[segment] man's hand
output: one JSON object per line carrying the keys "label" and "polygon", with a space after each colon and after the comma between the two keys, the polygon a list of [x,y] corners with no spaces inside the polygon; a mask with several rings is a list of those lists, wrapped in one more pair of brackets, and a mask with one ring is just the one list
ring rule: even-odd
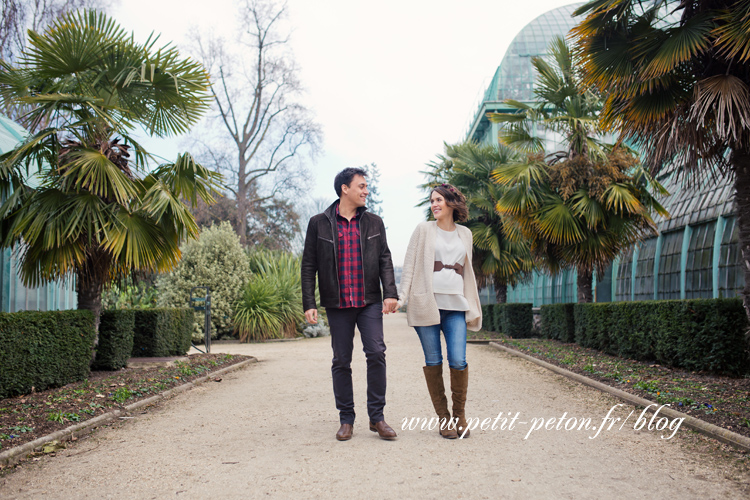
{"label": "man's hand", "polygon": [[318,313],[317,309],[309,309],[305,311],[305,318],[308,323],[313,324],[317,324],[318,322]]}
{"label": "man's hand", "polygon": [[383,308],[382,312],[385,314],[389,314],[389,313],[397,311],[398,307],[398,302],[396,299],[390,298],[386,298],[383,304]]}

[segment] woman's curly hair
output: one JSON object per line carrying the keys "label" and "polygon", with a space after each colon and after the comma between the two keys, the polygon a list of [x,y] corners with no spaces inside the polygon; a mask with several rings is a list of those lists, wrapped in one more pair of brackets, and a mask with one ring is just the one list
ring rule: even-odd
{"label": "woman's curly hair", "polygon": [[432,193],[436,192],[444,197],[447,206],[453,209],[453,218],[454,222],[465,222],[468,218],[468,209],[466,205],[466,198],[456,187],[450,184],[443,183],[434,187],[430,193],[430,200],[432,196]]}

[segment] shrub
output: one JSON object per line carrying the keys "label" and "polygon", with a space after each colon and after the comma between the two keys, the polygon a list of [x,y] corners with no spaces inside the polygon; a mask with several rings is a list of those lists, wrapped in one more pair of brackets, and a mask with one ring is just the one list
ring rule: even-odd
{"label": "shrub", "polygon": [[92,368],[103,370],[118,370],[126,366],[133,350],[134,338],[135,310],[106,310],[101,312],[100,321],[98,345],[96,349],[96,357]]}
{"label": "shrub", "polygon": [[492,331],[492,328],[490,316],[490,312],[491,305],[481,305],[482,319],[482,323],[483,329],[488,331]]}
{"label": "shrub", "polygon": [[321,337],[330,335],[330,328],[321,321],[320,317],[317,324],[305,324],[302,329],[303,335],[307,338]]}
{"label": "shrub", "polygon": [[505,333],[503,330],[504,325],[503,320],[503,312],[502,304],[493,304],[490,309],[492,321],[493,331]]}
{"label": "shrub", "polygon": [[121,283],[115,283],[107,290],[102,293],[102,310],[117,309],[144,309],[156,307],[158,294],[158,289],[145,281],[138,281],[137,284],[133,284],[133,279],[130,276]]}
{"label": "shrub", "polygon": [[29,393],[33,389],[39,391],[86,379],[89,374],[89,367],[91,360],[91,348],[94,338],[94,317],[90,311],[76,310],[72,311],[52,311],[48,312],[28,311],[13,313],[0,313],[0,398]]}
{"label": "shrub", "polygon": [[242,297],[238,302],[234,314],[234,320],[241,341],[246,342],[252,340],[261,340],[281,337],[282,319],[280,309],[280,298],[272,280],[262,276],[257,276],[245,286]]}
{"label": "shrub", "polygon": [[188,308],[177,309],[173,308],[170,309],[153,309],[135,310],[135,330],[132,357],[159,357],[184,355],[190,349],[193,317],[193,310]]}
{"label": "shrub", "polygon": [[506,335],[515,338],[528,338],[532,336],[533,320],[533,304],[529,303],[504,303],[504,304],[494,304],[494,315],[497,329]]}
{"label": "shrub", "polygon": [[575,338],[574,303],[565,303],[563,304],[556,304],[544,305],[540,307],[541,323],[541,336],[545,338],[556,339],[566,343],[574,342]]}
{"label": "shrub", "polygon": [[749,324],[740,298],[727,299],[702,299],[611,303],[607,304],[578,304],[574,305],[575,325],[575,340],[580,346],[596,348],[619,356],[643,360],[655,360],[661,364],[675,366],[693,370],[701,370],[738,375],[750,371],[750,355],[745,335]]}
{"label": "shrub", "polygon": [[254,277],[245,285],[241,299],[236,304],[234,314],[234,323],[242,341],[257,340],[295,336],[299,324],[305,322],[301,296],[300,258],[289,253],[265,251],[252,251],[248,256],[250,268]]}
{"label": "shrub", "polygon": [[[187,307],[191,288],[195,286],[209,286],[211,298],[211,338],[233,334],[232,314],[234,305],[241,295],[243,287],[250,279],[250,271],[247,257],[234,231],[228,222],[222,222],[220,225],[202,229],[199,239],[186,243],[182,248],[182,258],[175,270],[160,277],[156,284],[159,289],[158,307]],[[203,342],[204,312],[195,312],[193,322],[193,341]]]}

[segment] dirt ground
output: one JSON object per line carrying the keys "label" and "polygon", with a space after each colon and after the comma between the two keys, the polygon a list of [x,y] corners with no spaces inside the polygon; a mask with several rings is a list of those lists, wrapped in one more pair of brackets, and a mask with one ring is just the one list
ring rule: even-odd
{"label": "dirt ground", "polygon": [[[396,498],[632,498],[669,496],[706,499],[749,498],[750,488],[747,460],[736,466],[736,456],[721,455],[712,444],[681,427],[668,439],[673,430],[633,430],[641,411],[626,406],[614,407],[604,428],[601,421],[619,401],[487,346],[470,345],[466,356],[471,370],[466,416],[486,420],[485,430],[475,429],[467,440],[444,440],[433,430],[401,430],[404,419],[431,417],[433,413],[422,374],[423,359],[418,340],[402,313],[385,318],[389,385],[385,418],[400,435],[397,441],[383,441],[367,429],[365,394],[365,361],[358,340],[353,368],[358,415],[352,440],[340,443],[333,438],[339,425],[331,387],[329,338],[276,343],[215,345],[213,350],[256,356],[260,362],[226,376],[220,384],[204,384],[118,426],[99,431],[54,457],[45,457],[0,479],[0,498],[144,498]],[[580,427],[585,418],[591,418],[589,430]],[[545,423],[550,429],[532,430]]]}

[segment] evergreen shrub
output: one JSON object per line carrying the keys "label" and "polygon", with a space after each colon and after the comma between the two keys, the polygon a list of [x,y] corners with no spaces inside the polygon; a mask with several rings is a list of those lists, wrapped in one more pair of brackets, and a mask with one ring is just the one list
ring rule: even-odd
{"label": "evergreen shrub", "polygon": [[191,346],[191,336],[193,329],[193,310],[189,308],[161,308],[155,309],[134,310],[135,316],[134,339],[132,353],[132,357],[155,357],[178,356],[186,354]]}
{"label": "evergreen shrub", "polygon": [[96,349],[96,357],[92,368],[100,370],[118,370],[126,366],[133,350],[135,318],[135,310],[116,310],[105,310],[101,312],[100,321],[98,345]]}
{"label": "evergreen shrub", "polygon": [[542,305],[540,309],[541,321],[541,336],[545,338],[555,339],[568,343],[574,342],[575,338],[574,303],[562,303],[556,304]]}
{"label": "evergreen shrub", "polygon": [[[211,298],[211,337],[234,335],[235,326],[232,321],[234,305],[242,295],[243,288],[251,276],[249,262],[238,236],[228,222],[222,222],[220,225],[202,229],[198,239],[189,241],[181,247],[182,258],[174,270],[161,276],[157,283],[158,292],[157,307],[183,308],[188,306],[191,288],[197,286],[209,286]],[[202,343],[204,338],[204,312],[193,312],[193,328],[192,339],[197,343]],[[198,294],[203,294],[205,290],[199,290]]]}
{"label": "evergreen shrub", "polygon": [[487,307],[487,315],[483,317],[482,323],[486,330],[496,332],[500,332],[500,327],[495,321],[495,316],[496,304],[488,304]]}
{"label": "evergreen shrub", "polygon": [[26,311],[13,313],[0,313],[0,398],[29,393],[33,390],[39,391],[86,379],[90,372],[91,355],[95,332],[93,313],[84,310],[42,312],[38,311]]}
{"label": "evergreen shrub", "polygon": [[575,340],[580,346],[595,348],[615,355],[698,371],[707,371],[737,375],[750,372],[750,353],[746,336],[748,328],[747,316],[740,298],[726,299],[700,299],[609,303],[603,304],[578,304],[574,305],[575,327]]}
{"label": "evergreen shrub", "polygon": [[504,310],[502,306],[504,304],[493,304],[491,307],[491,315],[492,321],[493,331],[504,333],[504,321],[503,314]]}
{"label": "evergreen shrub", "polygon": [[505,304],[495,304],[495,320],[500,321],[499,326],[501,332],[513,338],[527,338],[532,337],[533,323],[533,304],[529,303],[505,303]]}

